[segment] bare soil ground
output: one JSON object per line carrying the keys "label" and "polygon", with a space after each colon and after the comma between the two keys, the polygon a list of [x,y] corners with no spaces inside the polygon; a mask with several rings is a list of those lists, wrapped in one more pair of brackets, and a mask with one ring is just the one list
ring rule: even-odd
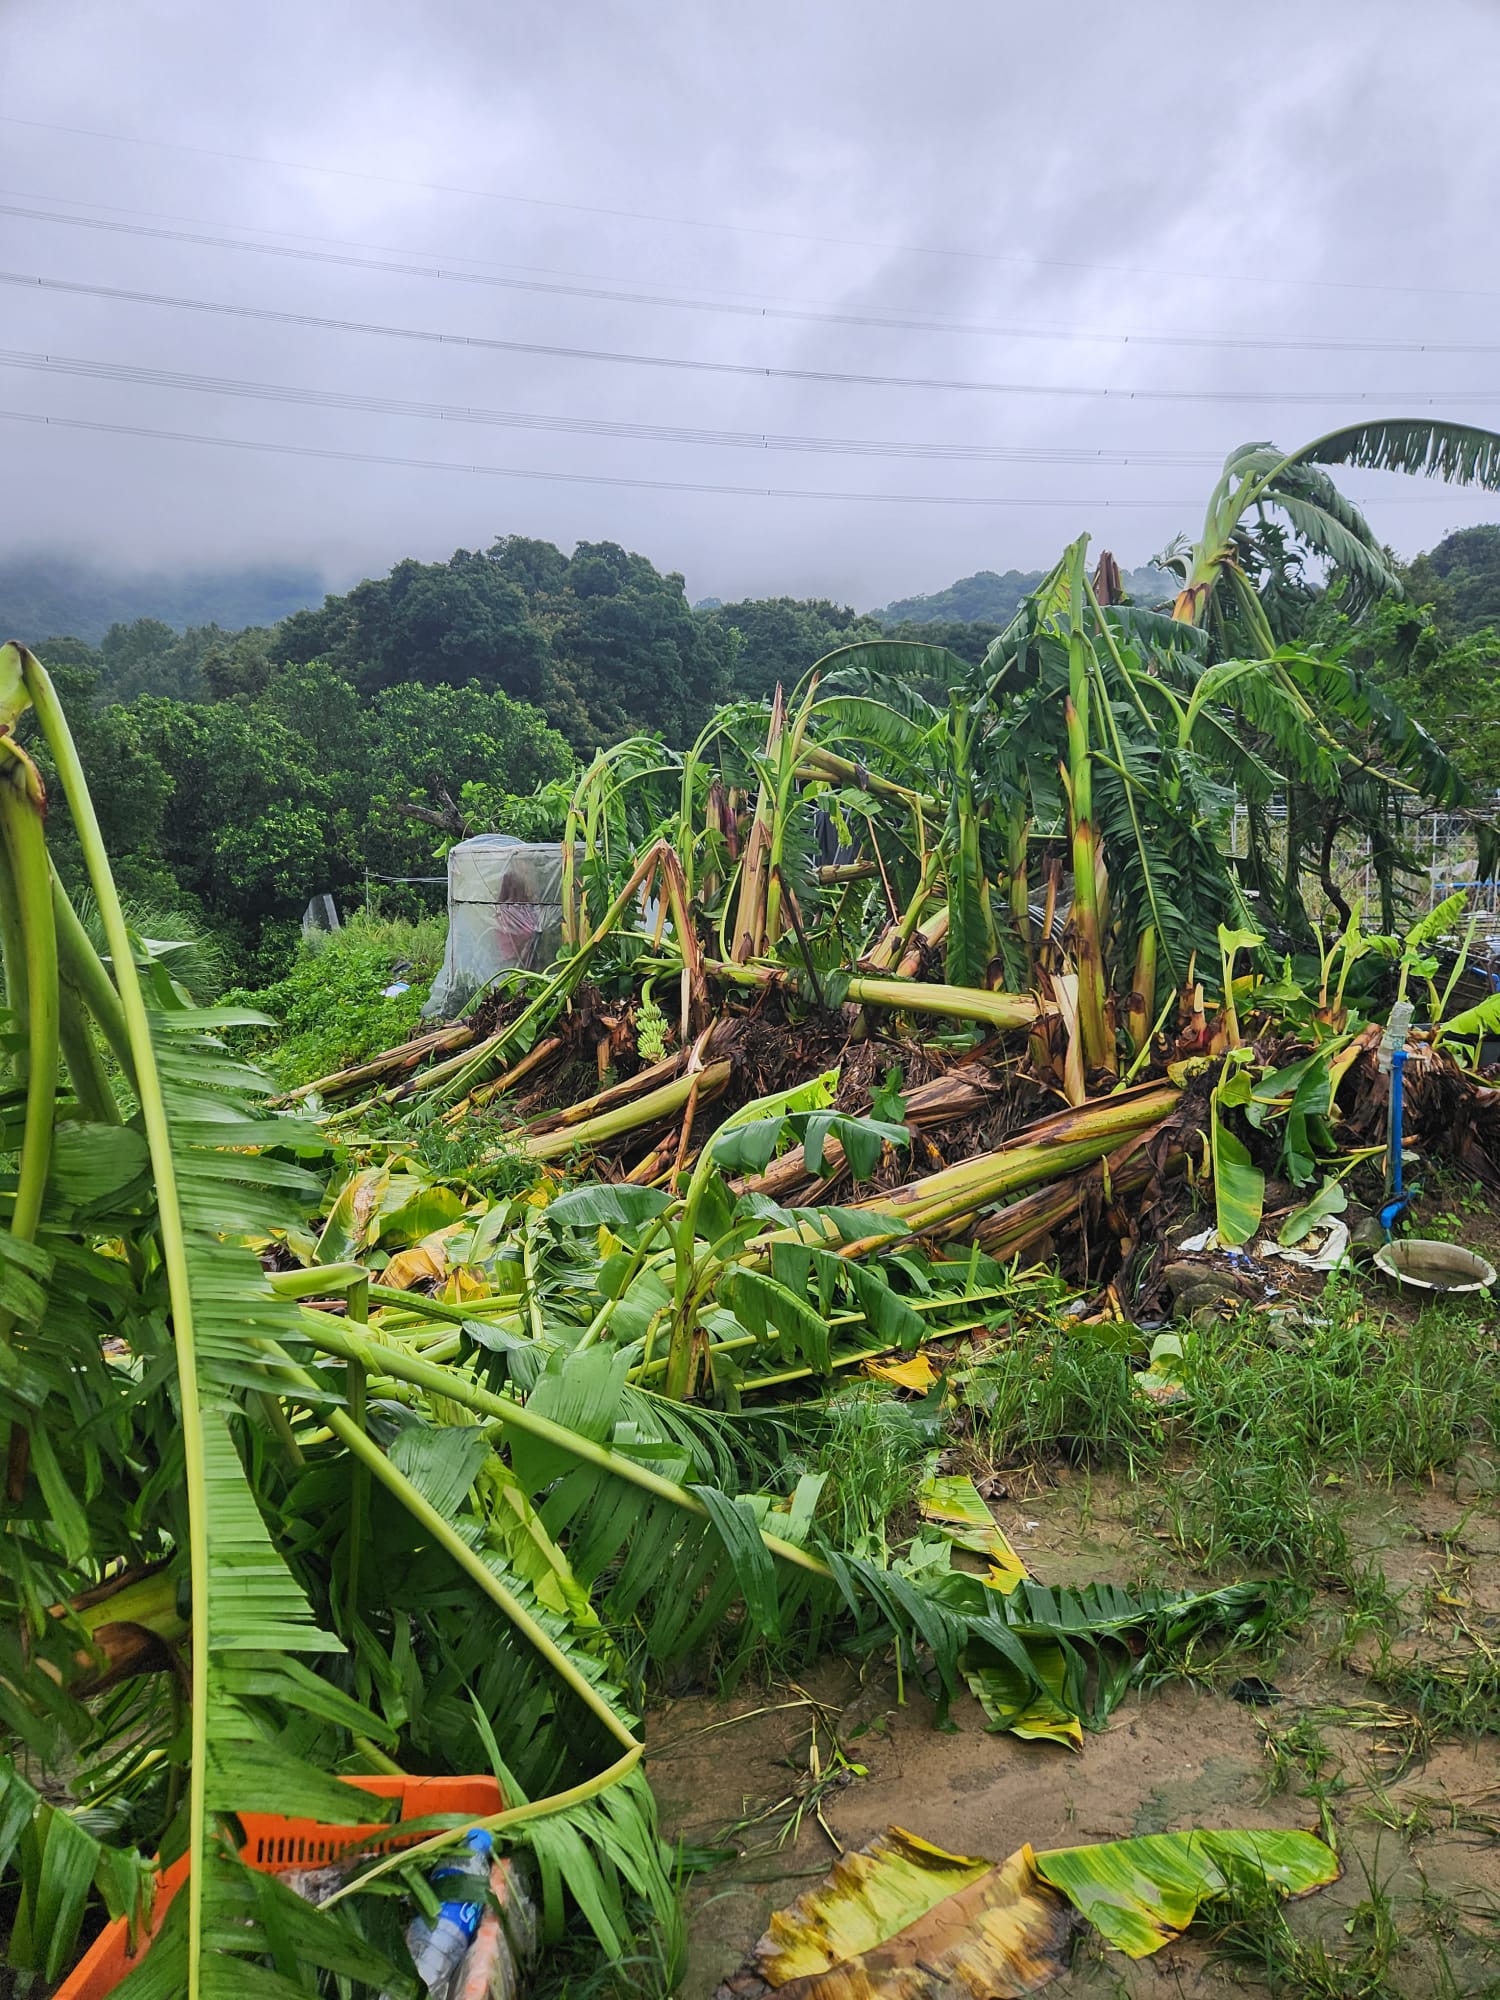
{"label": "bare soil ground", "polygon": [[[1299,1826],[1335,1837],[1345,1867],[1342,1881],[1285,1913],[1301,1952],[1294,1963],[1258,1933],[1217,1938],[1209,1928],[1139,1964],[1082,1941],[1069,1971],[1049,1992],[1148,2000],[1242,1993],[1425,1997],[1500,1995],[1500,1733],[1500,1706],[1476,1701],[1465,1731],[1422,1718],[1420,1696],[1388,1687],[1391,1662],[1440,1660],[1461,1640],[1467,1667],[1500,1645],[1500,1520],[1484,1468],[1433,1484],[1350,1493],[1345,1521],[1355,1559],[1379,1565],[1389,1594],[1378,1617],[1344,1586],[1316,1595],[1294,1641],[1271,1663],[1204,1662],[1202,1674],[1133,1696],[1078,1753],[988,1732],[977,1705],[959,1700],[949,1729],[935,1728],[933,1706],[908,1682],[903,1706],[888,1661],[865,1670],[828,1662],[802,1682],[673,1700],[649,1717],[648,1765],[670,1835],[737,1854],[697,1878],[689,1892],[691,1954],[681,2000],[703,2000],[745,1957],[770,1916],[827,1872],[838,1846],[855,1847],[894,1822],[953,1850],[1001,1859],[1026,1840],[1040,1848],[1199,1826]],[[1058,1468],[1014,1479],[994,1515],[1038,1577],[1047,1582],[1170,1580],[1194,1574],[1173,1560],[1162,1528],[1163,1492],[1119,1477]],[[839,1756],[862,1769],[820,1784]]]}

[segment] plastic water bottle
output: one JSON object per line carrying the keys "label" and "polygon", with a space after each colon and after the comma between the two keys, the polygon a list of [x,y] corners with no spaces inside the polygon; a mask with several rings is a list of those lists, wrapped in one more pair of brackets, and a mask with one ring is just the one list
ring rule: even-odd
{"label": "plastic water bottle", "polygon": [[491,1834],[481,1828],[467,1834],[463,1856],[433,1872],[430,1880],[443,1896],[435,1922],[416,1917],[406,1931],[406,1942],[418,1975],[434,2000],[448,2000],[457,1974],[476,1935],[485,1910],[493,1847]]}

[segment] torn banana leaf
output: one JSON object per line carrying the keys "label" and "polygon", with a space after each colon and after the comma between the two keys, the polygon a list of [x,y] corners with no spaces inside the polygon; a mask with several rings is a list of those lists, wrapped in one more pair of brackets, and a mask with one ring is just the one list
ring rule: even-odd
{"label": "torn banana leaf", "polygon": [[[966,1682],[993,1728],[1007,1730],[1025,1740],[1050,1740],[1081,1749],[1083,1732],[1078,1712],[1069,1705],[1066,1689],[1067,1663],[1060,1644],[1038,1638],[1026,1646],[1032,1668],[1042,1684],[1041,1689],[1012,1662],[987,1649],[981,1658],[976,1648],[968,1650],[960,1664]],[[988,1558],[991,1565],[981,1582],[1007,1597],[1030,1574],[998,1526],[972,1480],[964,1475],[930,1477],[918,1491],[920,1513],[955,1545]]]}
{"label": "torn banana leaf", "polygon": [[1038,1877],[1025,1848],[998,1869],[985,1859],[954,1855],[894,1826],[864,1849],[842,1856],[828,1879],[772,1919],[749,1964],[722,1987],[715,2000],[755,2000],[773,1990],[789,2000],[925,2000],[926,1996],[986,1995],[986,2000],[1016,2000],[1050,1982],[1060,1970],[1075,1920],[1065,1898]]}
{"label": "torn banana leaf", "polygon": [[928,1477],[918,1489],[918,1506],[923,1519],[932,1523],[956,1546],[989,1558],[993,1568],[985,1580],[993,1587],[1007,1593],[1028,1574],[1026,1567],[1009,1543],[971,1479],[962,1475]]}
{"label": "torn banana leaf", "polygon": [[1308,1833],[1271,1830],[1176,1833],[1039,1853],[1024,1845],[1001,1864],[948,1852],[894,1826],[863,1849],[844,1855],[824,1882],[775,1915],[748,1963],[719,1989],[716,2000],[877,2000],[1006,2000],[1038,1991],[1064,1970],[1068,1941],[1081,1915],[1111,1943],[1135,1958],[1145,1956],[1178,1937],[1204,1904],[1235,1890],[1302,1895],[1337,1878],[1340,1866],[1328,1846]]}

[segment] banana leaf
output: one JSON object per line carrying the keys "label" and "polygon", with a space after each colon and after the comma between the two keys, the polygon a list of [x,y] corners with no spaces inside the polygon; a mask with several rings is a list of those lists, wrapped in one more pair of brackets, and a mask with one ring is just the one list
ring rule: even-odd
{"label": "banana leaf", "polygon": [[1243,1889],[1298,1897],[1338,1879],[1339,1860],[1322,1840],[1306,1832],[1267,1829],[1175,1832],[1037,1854],[1036,1867],[1042,1878],[1063,1892],[1108,1943],[1136,1959],[1151,1954],[1185,1931],[1202,1904]]}
{"label": "banana leaf", "polygon": [[1065,1970],[1069,1940],[1080,1917],[1093,1925],[1108,1943],[1134,1957],[1147,1956],[1182,1934],[1204,1904],[1241,1891],[1301,1896],[1338,1878],[1339,1864],[1331,1850],[1312,1834],[1285,1830],[1189,1831],[1038,1853],[1025,1844],[1000,1864],[948,1852],[897,1826],[843,1857],[825,1881],[772,1918],[750,1961],[721,1989],[717,2000],[760,2000],[773,1991],[796,2000],[948,2000],[952,1994],[986,1995],[986,2000],[1015,2000],[1044,1986]]}

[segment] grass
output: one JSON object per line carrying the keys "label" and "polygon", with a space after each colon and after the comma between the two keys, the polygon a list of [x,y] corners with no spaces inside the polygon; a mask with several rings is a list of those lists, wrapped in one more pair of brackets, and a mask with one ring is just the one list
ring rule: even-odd
{"label": "grass", "polygon": [[803,1470],[823,1474],[827,1480],[819,1503],[820,1524],[836,1546],[881,1562],[889,1560],[893,1542],[900,1542],[913,1508],[915,1491],[927,1462],[942,1441],[940,1416],[924,1404],[895,1402],[881,1383],[856,1383],[826,1398],[813,1434],[815,1449],[806,1465],[788,1461],[779,1475],[788,1490]]}
{"label": "grass", "polygon": [[1386,1646],[1372,1667],[1370,1678],[1392,1704],[1407,1708],[1423,1722],[1433,1735],[1500,1736],[1500,1654],[1481,1641],[1469,1652],[1432,1659],[1396,1656]]}
{"label": "grass", "polygon": [[1158,1413],[1133,1389],[1132,1342],[1123,1328],[1085,1326],[1049,1317],[1017,1330],[1009,1341],[992,1343],[957,1371],[952,1382],[969,1414],[969,1428],[974,1445],[1000,1463],[1023,1464],[1056,1455],[1073,1464],[1122,1463],[1132,1472],[1159,1464],[1164,1446]]}
{"label": "grass", "polygon": [[1299,1996],[1299,2000],[1495,2000],[1500,1984],[1489,1972],[1493,1946],[1464,1920],[1469,1913],[1426,1885],[1415,1899],[1393,1893],[1394,1872],[1381,1878],[1378,1845],[1371,1860],[1356,1860],[1365,1892],[1343,1921],[1341,1940],[1302,1936],[1288,1922],[1283,1904],[1261,1884],[1246,1883],[1237,1890],[1232,1915],[1213,1933],[1214,1956],[1238,1976],[1250,1975],[1271,1995]]}
{"label": "grass", "polygon": [[1046,1460],[1119,1466],[1143,1485],[1142,1505],[1156,1511],[1171,1546],[1203,1568],[1282,1573],[1342,1588],[1362,1621],[1379,1624],[1392,1607],[1384,1579],[1357,1566],[1343,1519],[1352,1482],[1414,1482],[1464,1470],[1484,1476],[1500,1422],[1500,1378],[1495,1331],[1472,1312],[1431,1307],[1411,1325],[1374,1306],[1355,1284],[1337,1282],[1299,1328],[1279,1327],[1249,1311],[1189,1337],[1184,1367],[1186,1399],[1168,1406],[1151,1403],[1133,1385],[1139,1358],[1125,1329],[1042,1322],[975,1356],[957,1377],[975,1452],[995,1464],[1024,1465]]}

